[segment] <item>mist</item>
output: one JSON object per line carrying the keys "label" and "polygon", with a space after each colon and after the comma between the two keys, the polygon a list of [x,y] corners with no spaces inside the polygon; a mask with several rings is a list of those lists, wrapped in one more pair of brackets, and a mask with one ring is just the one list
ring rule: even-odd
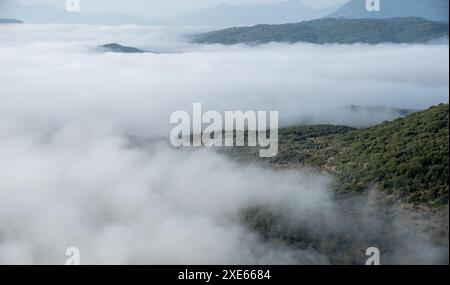
{"label": "mist", "polygon": [[[206,110],[278,110],[282,126],[301,122],[299,118],[314,112],[313,122],[333,124],[357,120],[358,126],[375,124],[387,118],[381,115],[375,119],[369,114],[355,115],[349,120],[340,112],[331,113],[326,110],[352,105],[421,109],[437,103],[448,102],[448,44],[418,45],[353,45],[271,44],[259,46],[196,45],[186,39],[197,29],[126,26],[117,27],[70,25],[25,25],[0,27],[0,264],[64,264],[66,247],[75,246],[81,250],[81,264],[326,264],[334,262],[328,256],[312,248],[297,250],[284,243],[263,237],[242,219],[242,211],[253,208],[283,209],[281,226],[304,225],[308,228],[317,224],[320,234],[349,238],[356,235],[361,249],[361,265],[365,258],[365,237],[373,235],[369,242],[382,240],[376,229],[384,227],[384,216],[374,222],[369,219],[353,223],[341,212],[348,208],[336,202],[332,190],[333,177],[307,171],[277,171],[256,166],[243,166],[211,150],[199,149],[174,149],[167,144],[170,130],[169,119],[171,112],[179,110],[190,111],[194,102],[201,102]],[[419,226],[402,218],[405,213],[393,213],[389,228],[394,234],[387,239],[395,248],[388,260],[393,263],[406,263],[399,258],[407,253],[411,261],[424,264],[445,262],[449,258]],[[111,41],[159,53],[131,54],[100,53],[95,48]],[[144,147],[135,147],[129,139],[133,135],[155,138]],[[368,199],[353,204],[357,214],[369,212]],[[388,114],[389,119],[399,114]]]}
{"label": "mist", "polygon": [[[196,29],[151,28],[128,26],[115,28],[103,26],[21,25],[12,27],[0,27],[0,41],[2,96],[0,108],[3,124],[26,126],[31,123],[38,127],[71,124],[100,124],[117,127],[128,132],[146,133],[166,137],[169,131],[168,119],[174,110],[191,110],[193,102],[201,102],[206,110],[268,110],[279,111],[281,125],[297,123],[302,116],[348,105],[377,106],[422,109],[438,103],[448,102],[448,45],[324,45],[296,44],[292,45],[272,44],[254,47],[246,46],[195,45],[186,41],[184,35],[195,33]],[[161,53],[157,54],[103,54],[95,52],[96,46],[113,42]],[[326,123],[340,122],[342,113],[336,112],[338,117],[328,116]],[[369,119],[372,124],[377,122],[363,114],[358,122]]]}
{"label": "mist", "polygon": [[401,213],[386,213],[374,198],[336,202],[331,187],[334,178],[306,171],[277,171],[254,166],[242,166],[211,150],[176,150],[162,142],[153,142],[142,148],[133,147],[127,139],[114,132],[103,131],[94,127],[89,130],[67,127],[45,136],[29,133],[1,138],[0,147],[0,264],[63,264],[65,260],[65,249],[74,246],[80,249],[82,264],[330,264],[335,258],[312,247],[300,250],[282,242],[262,236],[245,221],[243,213],[255,208],[280,215],[272,234],[291,228],[302,231],[323,241],[347,241],[335,249],[340,256],[357,247],[355,259],[364,265],[366,247],[377,246],[383,249],[383,264],[422,264],[445,263],[448,257],[446,248],[436,244],[419,220],[409,218],[414,211],[402,209]]}
{"label": "mist", "polygon": [[[264,244],[237,222],[238,209],[256,201],[274,201],[299,198],[300,205],[306,202],[305,198],[321,203],[327,195],[319,189],[327,182],[319,177],[296,174],[274,174],[249,168],[236,169],[236,165],[216,155],[202,151],[193,153],[180,153],[163,146],[154,146],[151,153],[125,148],[126,142],[119,137],[102,134],[90,135],[73,129],[67,129],[55,134],[50,140],[43,143],[39,137],[29,137],[1,143],[2,152],[0,209],[0,263],[64,264],[66,247],[73,246],[80,248],[84,264],[164,264],[291,263],[295,262],[294,253],[281,246],[272,246]],[[15,150],[19,149],[21,153],[7,158]],[[301,180],[304,186],[297,186]]]}

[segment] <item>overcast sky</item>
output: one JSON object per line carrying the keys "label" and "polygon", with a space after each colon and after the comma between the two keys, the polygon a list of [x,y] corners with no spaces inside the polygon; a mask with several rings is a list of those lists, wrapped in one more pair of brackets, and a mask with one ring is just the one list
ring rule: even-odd
{"label": "overcast sky", "polygon": [[[151,17],[160,17],[175,14],[188,12],[217,5],[223,3],[239,5],[246,4],[265,4],[282,2],[285,0],[154,0],[150,1],[146,0],[80,0],[83,12],[123,12],[131,15]],[[300,1],[310,6],[318,8],[346,1],[347,0],[302,0]],[[65,4],[66,0],[17,0],[26,4],[33,4],[42,3],[51,4],[58,7],[63,8]]]}

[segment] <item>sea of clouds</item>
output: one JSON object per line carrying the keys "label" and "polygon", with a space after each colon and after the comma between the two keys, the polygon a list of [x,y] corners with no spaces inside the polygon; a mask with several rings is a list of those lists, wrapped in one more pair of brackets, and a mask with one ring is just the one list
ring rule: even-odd
{"label": "sea of clouds", "polygon": [[[285,245],[263,240],[240,222],[239,214],[242,209],[254,205],[283,205],[292,216],[313,217],[320,212],[335,213],[335,205],[330,188],[333,178],[308,172],[278,171],[239,165],[210,150],[175,150],[163,142],[155,141],[145,148],[130,147],[129,135],[168,139],[170,129],[169,116],[175,110],[191,110],[193,102],[201,102],[207,110],[277,110],[283,125],[295,123],[306,114],[314,114],[321,123],[320,114],[346,105],[381,106],[422,109],[448,100],[449,52],[447,43],[428,45],[351,45],[271,44],[260,46],[243,46],[199,45],[188,42],[185,36],[198,31],[193,29],[127,26],[118,27],[70,25],[16,25],[0,27],[0,264],[64,264],[66,247],[75,246],[80,248],[84,264],[171,264],[264,263],[328,263],[330,258],[312,250],[295,250]],[[438,263],[443,259],[424,237],[414,244],[416,259],[397,262]],[[326,123],[347,122],[356,126],[373,124],[387,118],[384,114],[374,118],[367,114],[360,117],[335,112],[326,116]],[[111,42],[133,46],[158,53],[132,54],[100,53],[95,47]],[[361,263],[366,259],[362,250]]]}

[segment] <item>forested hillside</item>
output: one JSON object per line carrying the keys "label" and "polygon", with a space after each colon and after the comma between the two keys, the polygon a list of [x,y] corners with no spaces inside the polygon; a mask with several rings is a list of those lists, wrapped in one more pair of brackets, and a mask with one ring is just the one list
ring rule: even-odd
{"label": "forested hillside", "polygon": [[259,159],[255,149],[247,148],[234,148],[232,152],[233,156],[242,161],[263,161],[277,167],[292,167],[305,166],[333,174],[341,181],[337,189],[339,195],[346,196],[362,192],[371,186],[375,186],[394,199],[416,204],[424,204],[439,207],[447,204],[449,188],[448,182],[449,166],[449,108],[448,104],[442,104],[424,111],[415,113],[391,122],[386,122],[376,126],[360,130],[339,126],[304,126],[281,129],[279,134],[280,140],[279,152],[276,157],[266,160]]}
{"label": "forested hillside", "polygon": [[200,43],[239,44],[237,43],[257,44],[273,42],[284,42],[288,43],[303,42],[320,44],[329,43],[349,44],[354,43],[364,43],[375,44],[388,42],[397,43],[413,43],[424,42],[442,37],[448,36],[448,23],[435,22],[413,17],[405,18],[373,19],[339,19],[329,18],[302,22],[290,24],[272,25],[259,25],[248,27],[237,27],[205,33],[194,36],[194,41]]}

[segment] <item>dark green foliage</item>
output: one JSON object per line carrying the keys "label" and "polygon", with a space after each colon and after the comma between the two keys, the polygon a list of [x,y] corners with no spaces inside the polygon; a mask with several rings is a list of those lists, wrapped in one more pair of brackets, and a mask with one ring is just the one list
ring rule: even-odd
{"label": "dark green foliage", "polygon": [[[366,259],[365,251],[368,247],[376,245],[382,253],[382,264],[396,264],[400,263],[423,264],[430,262],[425,256],[404,258],[409,254],[408,242],[413,242],[422,246],[442,250],[442,257],[433,260],[433,263],[444,264],[448,263],[448,235],[448,222],[440,222],[441,213],[435,216],[425,214],[419,210],[399,212],[395,206],[380,201],[376,201],[363,195],[362,196],[336,201],[335,208],[331,213],[321,208],[309,215],[291,217],[283,207],[262,205],[245,208],[241,213],[242,221],[249,229],[259,234],[262,240],[287,245],[295,250],[312,251],[326,257],[328,263],[344,265],[363,265]],[[299,260],[299,263],[315,264],[324,262],[320,260]],[[422,240],[421,232],[426,232],[429,237]]]}
{"label": "dark green foliage", "polygon": [[405,18],[373,19],[335,19],[331,18],[308,21],[298,23],[277,25],[258,25],[250,27],[237,27],[201,34],[194,37],[195,41],[201,43],[209,43],[232,44],[242,43],[255,44],[273,42],[285,42],[289,43],[300,42],[307,42],[319,44],[330,43],[348,44],[361,42],[362,43],[376,44],[385,42],[400,43],[407,43],[426,42],[433,39],[448,36],[448,23],[435,22],[413,17]]}
{"label": "dark green foliage", "polygon": [[[442,104],[423,111],[414,113],[405,117],[364,129],[325,125],[284,128],[279,131],[279,152],[276,157],[268,159],[258,158],[258,148],[238,147],[232,149],[230,155],[242,162],[251,163],[262,163],[279,168],[312,168],[334,174],[340,180],[335,187],[338,194],[332,212],[320,208],[298,215],[292,215],[281,205],[273,204],[255,205],[244,208],[241,213],[242,221],[249,229],[258,233],[263,240],[290,246],[295,250],[314,251],[325,257],[332,264],[365,264],[365,248],[376,245],[382,253],[382,264],[414,263],[423,264],[430,262],[425,255],[405,257],[410,252],[409,243],[422,246],[428,250],[436,250],[443,255],[437,259],[432,259],[433,263],[448,264],[448,200],[449,184],[448,180],[449,168],[449,104]],[[373,185],[378,191],[367,191]],[[305,263],[304,259],[298,263]]]}
{"label": "dark green foliage", "polygon": [[124,46],[114,43],[110,43],[112,44],[106,44],[99,47],[99,49],[100,49],[107,52],[122,53],[145,53],[145,51],[132,47]]}
{"label": "dark green foliage", "polygon": [[393,199],[415,204],[425,204],[435,207],[440,207],[448,204],[449,179],[449,104],[442,104],[425,111],[415,113],[399,119],[372,127],[358,130],[340,126],[310,126],[281,129],[279,135],[279,152],[276,157],[269,159],[258,159],[256,148],[233,148],[231,155],[242,161],[261,161],[275,166],[294,167],[305,167],[314,168],[334,174],[342,182],[337,190],[340,196],[350,196],[365,190],[371,186],[375,185]]}

